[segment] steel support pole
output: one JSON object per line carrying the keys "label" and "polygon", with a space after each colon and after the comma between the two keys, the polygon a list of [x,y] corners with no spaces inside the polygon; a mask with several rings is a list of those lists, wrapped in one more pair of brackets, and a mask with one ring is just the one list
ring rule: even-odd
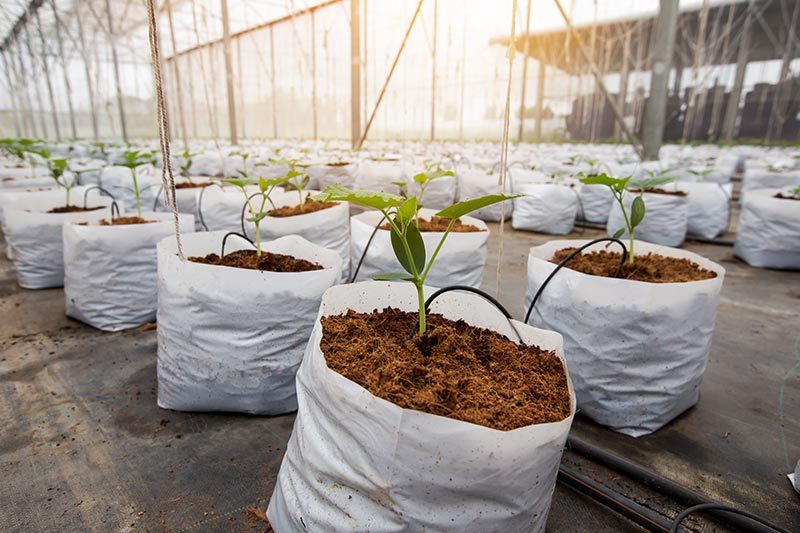
{"label": "steel support pole", "polygon": [[792,17],[784,46],[781,64],[781,68],[777,86],[767,133],[767,141],[773,141],[782,135],[785,118],[786,107],[783,102],[785,90],[784,85],[788,78],[790,64],[795,55],[794,53],[798,15],[800,12],[800,2],[795,1]]}
{"label": "steel support pole", "polygon": [[[77,22],[79,38],[83,60],[85,77],[87,86],[88,98],[90,110],[93,138],[98,141],[99,135],[98,121],[97,119],[93,83],[89,66],[89,56],[85,41],[81,13],[77,11],[75,18]],[[76,3],[76,12],[79,8],[79,4]]]}
{"label": "steel support pole", "polygon": [[[630,29],[626,28],[623,43],[622,69],[620,75],[619,94],[618,92],[617,104],[624,118],[626,112],[626,107],[629,77],[630,57],[631,37],[631,33]],[[615,135],[619,136],[620,132],[620,128],[618,124],[615,127]]]}
{"label": "steel support pole", "polygon": [[537,142],[542,142],[542,126],[544,115],[544,99],[545,87],[546,63],[540,58],[538,61],[537,84],[537,96],[535,130],[535,138]]}
{"label": "steel support pole", "polygon": [[[11,68],[5,49],[2,53],[6,76],[8,89],[8,93],[11,99],[11,104],[13,113],[15,132],[16,137],[21,138],[22,134],[20,126],[20,122],[19,111],[21,108],[17,101],[17,93],[14,82],[12,81]],[[8,51],[9,55],[12,52]]]}
{"label": "steel support pole", "polygon": [[653,61],[652,66],[650,94],[646,104],[643,131],[644,158],[649,159],[657,159],[663,139],[666,111],[668,82],[670,66],[672,61],[679,8],[679,0],[660,0],[660,8],[656,23],[654,44],[652,48]]}
{"label": "steel support pole", "polygon": [[[525,34],[525,40],[523,50],[523,63],[522,68],[521,91],[519,112],[518,141],[522,143],[524,131],[526,92],[528,67],[530,48],[530,37],[531,0],[527,0]],[[537,101],[540,95],[537,92]]]}
{"label": "steel support pole", "polygon": [[236,37],[237,63],[238,80],[240,88],[238,92],[239,102],[238,114],[241,118],[241,138],[247,138],[246,129],[246,121],[247,113],[245,108],[244,87],[245,86],[243,73],[241,49],[242,43],[242,37]]}
{"label": "steel support pole", "polygon": [[360,0],[351,0],[350,20],[351,70],[351,147],[354,149],[360,148],[361,128],[361,54],[360,19]]}
{"label": "steel support pole", "polygon": [[41,93],[38,82],[38,78],[33,71],[33,60],[35,56],[32,48],[30,32],[28,26],[28,20],[26,20],[24,24],[24,29],[26,40],[26,46],[30,60],[32,79],[35,97],[38,109],[41,126],[43,133],[43,138],[48,138],[49,134],[45,118]]}
{"label": "steel support pole", "polygon": [[463,20],[462,43],[460,73],[460,88],[459,111],[459,139],[463,139],[464,127],[465,88],[466,53],[467,31],[467,14],[466,3],[463,8]]}
{"label": "steel support pole", "polygon": [[65,93],[67,101],[71,132],[73,139],[78,137],[75,113],[72,95],[72,91],[70,79],[68,72],[68,65],[64,50],[62,32],[62,24],[55,4],[55,0],[51,0],[50,4],[54,16],[56,37],[60,61],[61,61]]}
{"label": "steel support pole", "polygon": [[318,139],[318,114],[317,87],[316,64],[316,36],[315,11],[310,11],[311,45],[311,77],[312,99],[312,113],[313,139]]}
{"label": "steel support pole", "polygon": [[229,21],[228,4],[227,0],[220,0],[223,37],[223,49],[227,95],[228,119],[229,124],[230,140],[233,145],[238,144],[238,140],[236,124],[236,113],[235,100],[230,43],[230,28]]}
{"label": "steel support pole", "polygon": [[433,29],[431,58],[432,58],[431,82],[432,86],[431,91],[431,115],[430,138],[431,142],[435,139],[436,117],[437,74],[437,54],[438,20],[438,0],[433,0]]}
{"label": "steel support pole", "polygon": [[127,145],[129,141],[121,82],[118,57],[116,49],[116,38],[114,32],[112,15],[111,13],[110,0],[105,0],[106,14],[108,29],[107,33],[111,50],[115,83],[117,98],[117,105],[120,118],[120,127],[123,140]]}
{"label": "steel support pole", "polygon": [[46,42],[42,28],[38,7],[34,12],[36,23],[41,45],[41,51],[40,55],[47,89],[54,128],[55,130],[56,140],[60,142],[62,140],[60,127],[51,78],[47,54]]}
{"label": "steel support pole", "polygon": [[739,41],[736,67],[734,83],[730,93],[723,121],[722,130],[722,138],[727,141],[732,140],[735,134],[736,120],[738,115],[739,107],[747,65],[750,45],[754,6],[752,0],[747,5],[747,12],[744,24]]}
{"label": "steel support pole", "polygon": [[174,26],[173,15],[172,0],[166,0],[166,5],[168,22],[170,33],[170,38],[172,50],[172,56],[171,61],[173,69],[175,92],[177,103],[180,128],[182,141],[184,146],[184,150],[188,151],[188,141],[187,130],[183,102],[183,94],[181,90],[181,85],[180,70],[178,62],[177,47]]}
{"label": "steel support pole", "polygon": [[274,139],[278,137],[277,118],[277,93],[276,74],[275,57],[274,34],[274,26],[270,26],[269,30],[270,48],[270,72],[272,95],[272,112],[273,134]]}
{"label": "steel support pole", "polygon": [[38,137],[35,121],[33,115],[32,103],[26,80],[24,63],[23,58],[22,44],[19,40],[19,34],[16,34],[14,40],[17,51],[17,61],[19,65],[19,69],[14,68],[16,76],[18,89],[22,96],[25,107],[23,110],[23,116],[27,136],[32,137]]}

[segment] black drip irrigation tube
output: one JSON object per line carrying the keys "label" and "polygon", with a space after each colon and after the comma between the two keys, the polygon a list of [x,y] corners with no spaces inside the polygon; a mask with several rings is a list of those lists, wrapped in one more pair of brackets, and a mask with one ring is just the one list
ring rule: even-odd
{"label": "black drip irrigation tube", "polygon": [[386,218],[384,214],[376,225],[371,234],[368,240],[357,265],[352,274],[348,283],[354,283],[356,279],[371,244],[380,227]]}
{"label": "black drip irrigation tube", "polygon": [[255,248],[257,248],[256,244],[245,235],[237,232],[229,232],[224,235],[221,245],[220,262],[225,255],[225,246],[228,238],[232,236],[236,236],[241,238],[245,240],[249,243]]}
{"label": "black drip irrigation tube", "polygon": [[[205,231],[210,231],[204,219],[202,211],[202,202],[206,189],[210,188],[208,185],[207,187],[203,187],[199,194],[197,203],[197,207],[198,217],[201,225]],[[216,182],[212,182],[212,185],[218,186],[221,190],[225,190],[223,186]]]}

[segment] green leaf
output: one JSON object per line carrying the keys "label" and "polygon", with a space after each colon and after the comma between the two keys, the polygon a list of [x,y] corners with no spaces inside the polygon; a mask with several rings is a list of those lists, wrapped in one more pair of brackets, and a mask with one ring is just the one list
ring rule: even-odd
{"label": "green leaf", "polygon": [[397,210],[397,218],[403,226],[407,225],[409,221],[411,221],[416,214],[419,208],[417,198],[414,195],[405,201]]}
{"label": "green leaf", "polygon": [[630,180],[629,186],[633,187],[642,191],[645,191],[660,187],[673,182],[678,178],[675,176],[659,176],[657,177],[645,178],[637,180]]}
{"label": "green leaf", "polygon": [[632,228],[636,227],[640,224],[643,219],[645,215],[645,204],[643,199],[641,195],[635,197],[632,203],[631,210],[631,220],[630,220]]}
{"label": "green leaf", "polygon": [[254,215],[245,219],[249,222],[255,223],[258,222],[267,216],[268,216],[267,213],[263,212],[264,213],[258,213],[252,214]]}
{"label": "green leaf", "polygon": [[580,182],[586,185],[605,185],[617,190],[623,190],[630,178],[619,179],[611,177],[604,173],[596,175],[586,176],[581,173],[576,176]]}
{"label": "green leaf", "polygon": [[400,206],[406,200],[401,196],[380,191],[356,190],[352,190],[340,185],[336,184],[327,187],[320,193],[314,196],[313,199],[319,201],[346,201],[372,208],[383,210]]}
{"label": "green leaf", "polygon": [[625,228],[620,228],[613,234],[613,238],[615,239],[619,239],[625,232]]}
{"label": "green leaf", "polygon": [[[425,262],[425,251],[424,242],[420,233],[415,224],[408,224],[403,235],[398,234],[392,227],[391,232],[391,243],[396,257],[405,270],[410,274],[414,275],[416,268],[416,274],[420,274],[424,270]],[[404,241],[407,244],[412,256],[410,258],[404,246]],[[402,224],[396,218],[394,222],[397,226]]]}
{"label": "green leaf", "polygon": [[474,211],[506,200],[522,196],[522,194],[494,194],[466,200],[457,203],[436,213],[437,216],[453,219],[457,219]]}
{"label": "green leaf", "polygon": [[449,170],[445,170],[441,168],[436,168],[435,170],[422,172],[415,175],[413,179],[416,183],[421,184],[440,178],[448,176],[452,176],[455,174]]}
{"label": "green leaf", "polygon": [[379,273],[371,276],[372,279],[378,281],[413,281],[413,277],[409,276],[409,274],[403,273]]}

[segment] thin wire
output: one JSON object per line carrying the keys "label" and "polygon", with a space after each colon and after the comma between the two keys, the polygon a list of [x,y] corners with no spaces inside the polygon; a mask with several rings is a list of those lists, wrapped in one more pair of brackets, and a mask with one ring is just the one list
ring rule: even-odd
{"label": "thin wire", "polygon": [[[513,64],[515,56],[515,51],[517,4],[517,0],[513,0],[511,27],[508,51],[508,77],[506,91],[506,97],[503,120],[503,129],[500,158],[500,168],[498,184],[501,189],[501,193],[505,192],[507,168],[507,158],[509,135],[511,90],[513,71]],[[499,297],[501,274],[501,266],[504,250],[503,242],[504,238],[505,214],[505,202],[501,202],[501,210],[499,240],[499,245],[496,269],[495,298]]]}
{"label": "thin wire", "polygon": [[176,191],[171,161],[168,114],[164,97],[160,58],[158,30],[155,12],[154,0],[146,0],[148,20],[149,39],[151,58],[157,103],[157,114],[160,144],[162,156],[162,183],[167,204],[172,210],[175,236],[177,245],[178,255],[181,261],[185,261],[180,235],[179,218],[176,202]]}

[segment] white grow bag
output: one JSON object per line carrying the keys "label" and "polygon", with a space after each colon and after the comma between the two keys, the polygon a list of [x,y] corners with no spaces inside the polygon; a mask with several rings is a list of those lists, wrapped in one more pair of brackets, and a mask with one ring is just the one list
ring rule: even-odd
{"label": "white grow bag", "polygon": [[[107,166],[101,171],[99,181],[101,187],[114,197],[127,213],[137,213],[131,169],[121,166]],[[143,165],[136,169],[137,180],[140,196],[140,203],[142,212],[151,211],[157,192],[162,182],[160,175],[152,165]]]}
{"label": "white grow bag", "polygon": [[525,195],[513,200],[514,207],[511,227],[515,229],[532,231],[543,233],[561,235],[570,233],[573,229],[579,206],[579,191],[577,186],[573,187],[564,184],[554,183],[529,183],[519,184],[515,182],[514,193]]}
{"label": "white grow bag", "polygon": [[[202,228],[208,231],[215,231],[220,230],[241,232],[241,216],[243,207],[245,203],[245,195],[238,187],[228,186],[223,188],[216,185],[212,185],[202,189],[198,194],[197,207],[197,216]],[[250,185],[247,189],[249,196],[259,191],[258,187]],[[276,192],[283,190],[276,187]]]}
{"label": "white grow bag", "polygon": [[712,239],[725,232],[728,226],[729,220],[732,185],[709,182],[677,182],[678,189],[688,193],[688,213],[687,234]]}
{"label": "white grow bag", "polygon": [[[635,241],[637,255],[653,252],[666,256],[685,257],[718,275],[713,279],[684,283],[650,283],[592,276],[563,267],[552,279],[542,293],[530,317],[531,324],[562,333],[571,377],[575,386],[579,409],[590,418],[621,433],[635,437],[653,433],[696,403],[710,347],[716,313],[725,270],[719,265],[691,252]],[[548,261],[558,250],[568,247],[578,247],[590,241],[582,240],[558,240],[530,249],[528,261],[528,288],[526,296],[526,311],[535,293],[557,265]],[[605,250],[605,243],[599,243],[585,251]]]}
{"label": "white grow bag", "polygon": [[[498,174],[488,174],[484,171],[479,169],[464,169],[456,171],[457,179],[457,188],[458,202],[491,194],[499,194],[503,191],[498,183]],[[506,220],[511,217],[513,210],[513,202],[501,202],[480,209],[471,213],[472,217],[487,221],[499,222],[504,214]],[[513,191],[513,187],[507,186],[507,190]],[[510,185],[512,177],[507,176]]]}
{"label": "white grow bag", "polygon": [[400,191],[399,187],[391,182],[405,181],[403,167],[400,161],[375,161],[368,159],[360,162],[355,179],[355,187],[358,189],[364,189],[374,191],[383,191],[396,194]]}
{"label": "white grow bag", "polygon": [[[171,213],[149,213],[143,218],[158,221],[153,223],[110,226],[101,226],[96,224],[80,225],[67,222],[63,228],[64,260],[64,291],[67,315],[103,331],[117,331],[131,328],[155,320],[157,307],[157,271],[156,248],[159,241],[173,234],[174,226]],[[179,215],[181,232],[192,232],[194,227],[192,215]]]}
{"label": "white grow bag", "polygon": [[734,250],[735,255],[754,267],[800,270],[800,201],[773,197],[782,189],[764,189],[749,191],[743,203]]}
{"label": "white grow bag", "polygon": [[[199,195],[203,188],[201,187],[195,187],[191,188],[176,188],[175,192],[177,208],[179,213],[192,215],[194,218],[194,225],[195,231],[201,231],[203,228],[201,223],[197,214]],[[153,211],[169,211],[169,207],[165,205],[165,197],[162,185],[159,189],[153,205]],[[194,183],[205,183],[210,181],[209,177],[206,176],[202,177],[193,177]],[[179,183],[184,183],[189,181],[180,180]],[[206,187],[211,187],[211,184]]]}
{"label": "white grow bag", "polygon": [[112,198],[96,196],[97,191],[91,191],[88,202],[89,207],[103,206],[104,208],[93,211],[60,214],[46,213],[49,209],[64,205],[64,197],[29,197],[16,200],[7,205],[4,210],[5,236],[10,247],[10,254],[13,259],[19,285],[24,288],[37,289],[63,286],[64,279],[62,224],[66,222],[91,222],[110,217]]}
{"label": "white grow bag", "polygon": [[[677,247],[684,242],[688,227],[688,195],[682,196],[645,192],[644,197],[646,212],[644,219],[635,229],[635,238],[652,243]],[[620,229],[625,227],[624,219],[619,205],[614,201],[607,222],[607,231],[610,236]],[[640,193],[627,191],[623,200],[629,215],[633,199]],[[622,235],[622,239],[628,239],[628,233],[626,230]]]}
{"label": "white grow bag", "polygon": [[357,166],[354,162],[346,165],[339,165],[323,164],[310,166],[305,170],[310,179],[309,187],[322,190],[331,185],[338,184],[348,187],[352,187],[354,183],[357,170]]}
{"label": "white grow bag", "polygon": [[[461,218],[462,223],[480,228],[481,232],[459,233],[452,232],[448,235],[426,280],[426,284],[436,287],[442,287],[456,284],[480,287],[487,255],[488,228],[483,221],[468,216]],[[405,272],[395,257],[391,243],[389,230],[378,230],[372,240],[355,281],[368,280],[374,275],[380,273]],[[372,233],[383,217],[379,211],[367,211],[351,218],[351,268],[355,269],[363,254]],[[426,258],[430,258],[443,234],[442,232],[422,232],[426,250]],[[428,219],[437,211],[428,209],[420,209],[420,217]]]}
{"label": "white grow bag", "polygon": [[[574,414],[574,400],[570,384],[571,415],[560,422],[527,426],[510,431],[500,431],[465,422],[403,408],[382,399],[327,367],[320,345],[323,330],[318,318],[297,377],[298,413],[266,515],[277,532],[396,532],[400,531],[525,532],[544,531],[562,451]],[[354,285],[337,286],[325,292],[319,316],[342,315],[348,308],[364,313],[391,305],[409,311],[416,310],[416,294],[411,284],[366,282]],[[432,311],[515,338],[507,320],[486,301],[475,295],[451,292],[441,296],[432,304]],[[514,322],[525,343],[551,350],[564,357],[560,335]]]}
{"label": "white grow bag", "polygon": [[52,186],[55,182],[50,176],[49,171],[46,167],[38,166],[39,167],[0,168],[0,189],[18,189],[44,187]]}
{"label": "white grow bag", "polygon": [[603,223],[607,222],[614,199],[611,190],[606,185],[583,185],[580,189],[581,210],[579,209],[578,214],[582,219],[588,222],[599,223]]}
{"label": "white grow bag", "polygon": [[[341,269],[342,279],[346,278],[349,272],[350,252],[350,224],[349,203],[340,201],[336,206],[306,214],[287,217],[277,217],[267,216],[261,222],[261,233],[263,239],[275,239],[287,235],[298,235],[313,243],[336,252],[341,257]],[[281,194],[272,194],[275,207],[292,206],[297,205],[300,198],[296,192],[288,192]],[[254,238],[254,224],[245,222],[249,238]],[[314,191],[303,191],[303,199],[310,192],[313,196]]]}
{"label": "white grow bag", "polygon": [[[324,266],[323,270],[298,273],[276,273],[180,261],[174,238],[169,237],[158,243],[158,405],[163,408],[185,411],[227,411],[260,414],[280,414],[296,409],[295,378],[324,291],[338,281],[340,260],[336,253],[312,244],[299,236],[287,236],[271,242],[262,243],[265,250],[317,262]],[[203,232],[184,236],[182,242],[186,257],[219,253],[224,232]],[[232,236],[226,244],[226,252],[252,248],[247,242]]]}

